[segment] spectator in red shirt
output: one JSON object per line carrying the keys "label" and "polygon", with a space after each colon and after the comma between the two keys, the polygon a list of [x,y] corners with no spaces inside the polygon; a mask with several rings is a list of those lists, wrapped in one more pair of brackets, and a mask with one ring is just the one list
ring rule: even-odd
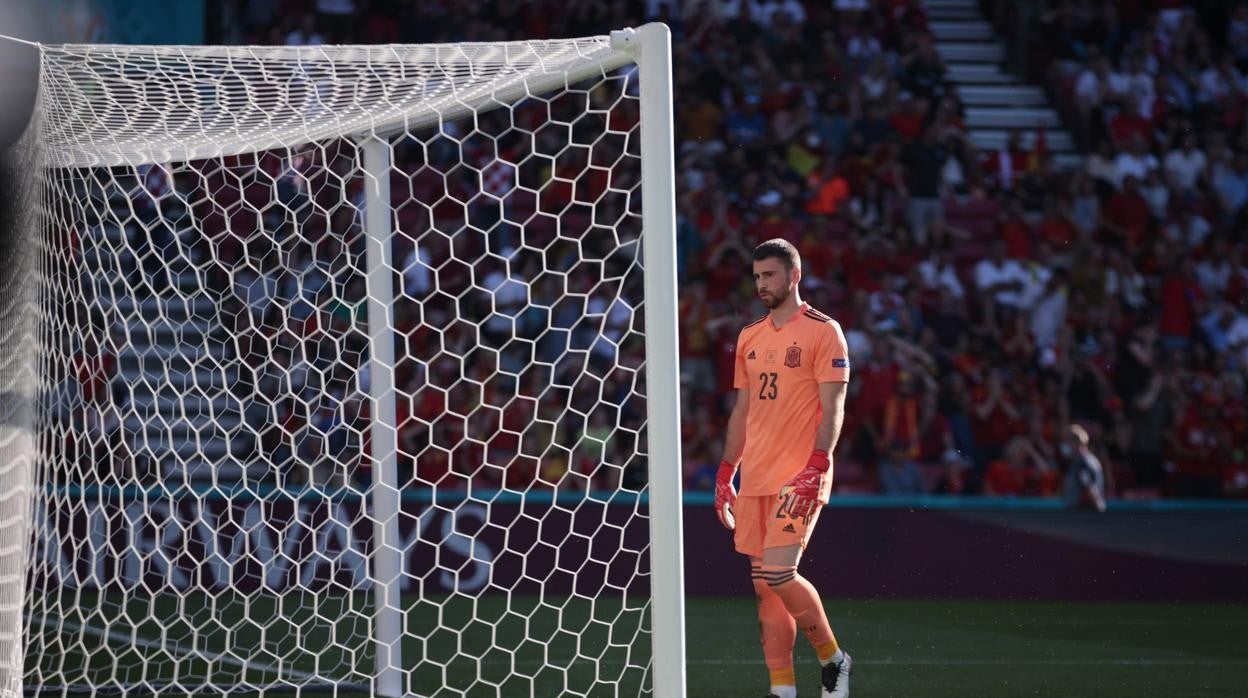
{"label": "spectator in red shirt", "polygon": [[838,171],[836,158],[828,156],[817,174],[812,174],[808,181],[808,189],[814,193],[806,205],[806,211],[811,214],[832,216],[838,214],[849,197],[850,189],[847,179]]}
{"label": "spectator in red shirt", "polygon": [[853,409],[862,417],[864,428],[871,434],[873,442],[878,446],[883,443],[876,425],[882,424],[882,419],[885,406],[895,390],[899,372],[898,366],[884,355],[885,342],[878,334],[874,334],[872,340],[873,350],[860,368],[855,367],[856,381],[862,386]]}
{"label": "spectator in red shirt", "polygon": [[748,261],[751,253],[742,243],[738,237],[726,239],[711,249],[703,266],[708,285],[708,297],[714,301],[722,301],[734,295],[734,291],[739,290],[743,280],[748,278],[749,270]]}
{"label": "spectator in red shirt", "polygon": [[712,318],[712,310],[706,295],[706,284],[700,280],[695,280],[686,285],[687,290],[681,296],[679,307],[679,316],[685,324],[685,331],[680,333],[680,350],[682,382],[692,389],[702,393],[712,391],[715,384],[714,369],[712,359],[712,345],[708,326]]}
{"label": "spectator in red shirt", "polygon": [[1178,466],[1170,482],[1171,494],[1183,497],[1210,497],[1217,496],[1221,487],[1221,457],[1225,452],[1229,437],[1218,422],[1218,397],[1211,393],[1205,393],[1190,401],[1172,432],[1168,436],[1169,456]]}
{"label": "spectator in red shirt", "polygon": [[900,372],[897,378],[896,391],[885,403],[881,417],[881,433],[883,443],[899,449],[906,460],[916,460],[921,452],[920,409],[919,401],[915,394],[913,379],[909,373]]}
{"label": "spectator in red shirt", "polygon": [[779,238],[795,244],[800,241],[802,232],[799,223],[789,215],[784,195],[780,191],[770,190],[761,196],[755,202],[761,212],[761,218],[753,227],[757,232],[758,239],[774,239]]}
{"label": "spectator in red shirt", "polygon": [[919,457],[921,461],[931,463],[938,462],[950,452],[955,450],[954,440],[949,418],[938,409],[938,396],[935,390],[924,391],[921,403],[920,432],[921,436],[920,453]]}
{"label": "spectator in red shirt", "polygon": [[1159,327],[1163,349],[1186,349],[1189,345],[1195,321],[1200,316],[1204,306],[1204,294],[1195,277],[1194,262],[1189,258],[1183,258],[1173,263],[1161,286],[1161,313]]}
{"label": "spectator in red shirt", "polygon": [[998,237],[1006,242],[1006,256],[1011,259],[1020,260],[1029,259],[1032,255],[1032,232],[1030,226],[1024,218],[1021,201],[1016,197],[1011,197],[1001,215],[997,227]]}
{"label": "spectator in red shirt", "polygon": [[890,117],[890,125],[907,141],[913,141],[922,134],[928,108],[928,100],[915,97],[904,102],[901,108]]}
{"label": "spectator in red shirt", "polygon": [[994,366],[989,370],[986,382],[972,389],[972,427],[977,448],[976,463],[981,470],[992,460],[998,458],[1007,442],[1022,431],[1021,415],[1005,384],[1001,369]]}
{"label": "spectator in red shirt", "polygon": [[985,494],[997,496],[1052,496],[1056,492],[1058,481],[1057,473],[1052,464],[1046,461],[1028,440],[1022,437],[1011,440],[1004,452],[1004,457],[993,461],[984,476],[983,489]]}
{"label": "spectator in red shirt", "polygon": [[704,244],[708,247],[714,247],[725,239],[739,236],[742,230],[743,222],[739,212],[731,205],[723,191],[715,190],[703,194],[704,205],[697,215],[696,225]]}
{"label": "spectator in red shirt", "polygon": [[1129,97],[1126,101],[1126,108],[1122,109],[1110,122],[1109,131],[1112,142],[1117,149],[1124,150],[1130,145],[1134,136],[1138,136],[1148,143],[1152,142],[1153,123],[1141,115],[1138,106],[1138,100],[1133,97]]}
{"label": "spectator in red shirt", "polygon": [[1147,201],[1139,192],[1139,180],[1133,175],[1129,174],[1124,177],[1122,190],[1116,193],[1110,200],[1106,208],[1102,225],[1114,241],[1129,248],[1137,248],[1142,242],[1150,224],[1151,214]]}
{"label": "spectator in red shirt", "polygon": [[1077,240],[1078,236],[1074,226],[1067,213],[1063,210],[1055,196],[1050,195],[1045,198],[1043,210],[1043,217],[1039,225],[1039,237],[1047,242],[1058,255],[1064,254]]}
{"label": "spectator in red shirt", "polygon": [[715,359],[716,391],[720,396],[735,392],[733,386],[736,368],[736,344],[741,326],[745,323],[745,318],[735,310],[709,322],[708,329],[712,336],[712,349]]}

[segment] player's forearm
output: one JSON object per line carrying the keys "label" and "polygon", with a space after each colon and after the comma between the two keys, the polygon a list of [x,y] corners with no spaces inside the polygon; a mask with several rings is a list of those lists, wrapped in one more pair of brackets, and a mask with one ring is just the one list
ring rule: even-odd
{"label": "player's forearm", "polygon": [[735,465],[739,462],[745,445],[746,414],[743,410],[734,408],[729,418],[722,460],[726,461]]}
{"label": "player's forearm", "polygon": [[830,454],[834,452],[841,430],[844,418],[843,406],[824,415],[820,422],[815,441],[815,450],[824,450]]}
{"label": "player's forearm", "polygon": [[834,452],[839,438],[844,420],[844,393],[842,393],[832,400],[832,404],[825,408],[818,427],[814,446],[814,450],[823,450],[830,454]]}

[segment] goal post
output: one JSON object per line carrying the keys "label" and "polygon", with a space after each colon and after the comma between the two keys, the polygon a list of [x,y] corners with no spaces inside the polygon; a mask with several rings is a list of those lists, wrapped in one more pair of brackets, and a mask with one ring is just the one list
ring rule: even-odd
{"label": "goal post", "polygon": [[[650,391],[649,450],[652,459],[659,454],[675,454],[674,462],[650,470],[651,516],[651,553],[655,574],[652,588],[655,680],[656,686],[672,687],[674,695],[683,695],[685,683],[684,638],[682,503],[681,497],[679,369],[678,361],[648,362],[648,387]],[[676,298],[676,283],[674,133],[670,31],[663,24],[648,24],[637,32],[636,39],[640,44],[642,182],[644,242],[646,262],[645,291],[646,298]],[[648,305],[645,328],[647,357],[678,356],[677,303]]]}
{"label": "goal post", "polygon": [[400,586],[402,555],[397,518],[401,513],[399,483],[397,469],[398,437],[395,402],[393,323],[390,310],[394,303],[392,270],[394,266],[389,242],[393,235],[390,183],[391,160],[388,142],[374,135],[362,141],[366,199],[364,215],[367,237],[367,266],[368,326],[370,349],[370,391],[375,414],[371,424],[371,443],[375,445],[374,459],[376,478],[372,491],[372,514],[374,521],[374,594],[376,649],[376,691],[383,696],[403,695],[401,637],[403,616]]}
{"label": "goal post", "polygon": [[[36,179],[31,175],[37,164],[34,139],[28,133],[9,148],[0,147],[0,531],[4,531],[0,546],[0,696],[22,696],[23,682],[26,577],[30,552],[29,542],[37,450],[34,427],[37,367],[36,354],[29,349],[36,344],[36,259],[32,247],[20,232],[34,229],[36,207],[29,205],[36,193]],[[0,56],[11,58],[10,52],[0,51]],[[1,138],[19,134],[0,133]]]}
{"label": "goal post", "polygon": [[652,24],[583,39],[419,46],[243,47],[42,46],[40,94],[33,127],[39,161],[27,250],[39,272],[27,287],[38,306],[38,390],[22,476],[32,523],[24,575],[0,545],[0,580],[25,579],[25,651],[6,653],[28,692],[357,691],[387,696],[685,694],[671,48],[668,28]]}

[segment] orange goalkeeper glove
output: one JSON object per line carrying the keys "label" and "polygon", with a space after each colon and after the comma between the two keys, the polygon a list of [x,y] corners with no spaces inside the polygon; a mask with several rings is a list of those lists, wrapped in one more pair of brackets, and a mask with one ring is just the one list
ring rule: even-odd
{"label": "orange goalkeeper glove", "polygon": [[780,490],[780,497],[788,500],[781,505],[787,509],[789,517],[807,519],[817,510],[824,481],[831,464],[828,451],[814,450],[808,460],[807,465]]}
{"label": "orange goalkeeper glove", "polygon": [[735,530],[735,517],[732,510],[735,505],[737,496],[733,481],[737,467],[727,461],[721,461],[716,478],[714,506],[715,511],[721,523],[730,530]]}

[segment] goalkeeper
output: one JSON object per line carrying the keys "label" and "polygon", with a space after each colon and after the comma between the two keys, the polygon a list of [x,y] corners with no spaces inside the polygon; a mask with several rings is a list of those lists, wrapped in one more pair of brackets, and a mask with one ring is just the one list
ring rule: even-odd
{"label": "goalkeeper", "polygon": [[[831,491],[831,455],[840,434],[850,367],[845,339],[838,323],[800,300],[798,290],[802,272],[798,250],[781,238],[763,242],[754,250],[753,273],[758,295],[770,313],[741,329],[736,348],[736,402],[728,423],[723,459],[716,478],[715,510],[724,526],[735,532],[735,549],[750,558],[752,583],[757,595],[763,653],[770,675],[770,698],[796,698],[792,652],[799,627],[814,648],[821,664],[822,697],[847,697],[852,659],[840,649],[814,586],[797,572],[799,560]],[[732,487],[738,462],[742,471],[740,495]]]}

